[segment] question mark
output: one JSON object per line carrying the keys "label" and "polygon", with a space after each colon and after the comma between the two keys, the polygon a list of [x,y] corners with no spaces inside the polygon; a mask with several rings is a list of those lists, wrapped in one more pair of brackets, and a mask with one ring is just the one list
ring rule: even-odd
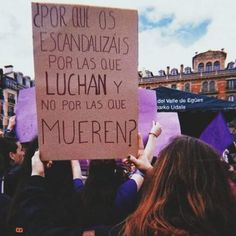
{"label": "question mark", "polygon": [[129,120],[130,122],[134,124],[134,126],[129,132],[129,146],[131,146],[131,138],[132,132],[136,129],[137,125],[136,121],[134,120]]}

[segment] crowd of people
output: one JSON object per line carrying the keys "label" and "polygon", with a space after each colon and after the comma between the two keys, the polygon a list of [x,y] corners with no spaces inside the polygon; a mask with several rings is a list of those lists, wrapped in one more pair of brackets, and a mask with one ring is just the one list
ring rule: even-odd
{"label": "crowd of people", "polygon": [[124,159],[89,160],[88,174],[84,177],[79,160],[46,162],[41,161],[37,138],[26,144],[22,144],[16,139],[14,130],[15,118],[12,118],[9,123],[9,127],[0,139],[0,169],[1,183],[0,206],[0,234],[4,236],[18,235],[35,236],[90,236],[94,235],[103,236],[155,236],[236,236],[236,187],[234,167],[225,161],[212,147],[198,139],[193,137],[182,135],[173,138],[160,153],[154,158],[154,149],[159,136],[164,128],[157,122],[152,123],[147,143],[144,148],[142,134],[138,136],[139,149],[136,157],[131,155]]}

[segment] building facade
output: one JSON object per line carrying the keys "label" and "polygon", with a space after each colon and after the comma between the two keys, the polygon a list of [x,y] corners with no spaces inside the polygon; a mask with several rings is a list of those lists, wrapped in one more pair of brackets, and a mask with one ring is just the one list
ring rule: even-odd
{"label": "building facade", "polygon": [[2,131],[7,127],[9,118],[15,114],[15,105],[17,102],[18,91],[21,89],[28,88],[34,86],[34,81],[28,76],[24,76],[23,73],[19,72],[15,72],[13,71],[13,67],[12,65],[8,65],[3,68],[5,69],[0,69],[0,122],[0,130]]}
{"label": "building facade", "polygon": [[202,94],[220,99],[231,101],[236,101],[236,62],[229,62],[226,66],[225,64],[227,53],[223,49],[215,51],[210,50],[202,53],[197,53],[192,59],[192,67],[185,67],[181,65],[179,70],[176,68],[170,69],[168,66],[166,70],[160,70],[158,75],[154,75],[149,71],[144,72],[139,72],[139,86],[143,88],[153,89],[158,87],[163,86],[170,88],[181,90],[198,94]]}

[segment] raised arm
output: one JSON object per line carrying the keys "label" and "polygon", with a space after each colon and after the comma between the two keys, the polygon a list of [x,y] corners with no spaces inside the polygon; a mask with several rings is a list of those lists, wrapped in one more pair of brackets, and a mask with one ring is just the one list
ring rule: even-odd
{"label": "raised arm", "polygon": [[150,131],[147,144],[144,150],[143,140],[141,135],[140,133],[138,137],[139,149],[137,158],[131,155],[130,154],[129,161],[135,165],[138,170],[134,172],[133,176],[130,178],[136,181],[138,191],[142,185],[143,181],[144,173],[145,173],[151,170],[152,168],[151,162],[153,157],[157,137],[161,134],[161,127],[159,123],[154,121],[153,121],[151,130]]}
{"label": "raised arm", "polygon": [[16,137],[15,129],[16,121],[16,116],[14,115],[15,116],[11,116],[9,119],[8,125],[6,131],[5,129],[4,136],[7,137]]}
{"label": "raised arm", "polygon": [[84,185],[83,182],[83,178],[80,164],[79,160],[71,160],[72,173],[73,177],[73,183],[74,189],[77,193],[78,192],[82,189]]}
{"label": "raised arm", "polygon": [[150,163],[152,163],[151,162],[153,158],[156,142],[157,137],[158,138],[162,131],[161,126],[159,122],[153,121],[151,131],[150,129],[148,140],[144,150],[144,155],[146,155],[146,156]]}
{"label": "raised arm", "polygon": [[40,158],[40,152],[38,151],[37,150],[31,160],[32,168],[31,176],[38,176],[45,177],[45,168],[43,163]]}
{"label": "raised arm", "polygon": [[146,146],[144,150],[142,147],[142,138],[139,134],[139,152],[137,158],[131,155],[129,158],[130,161],[135,165],[137,169],[144,172],[144,173],[152,169],[151,161],[152,161],[153,156],[155,148],[156,141],[158,136],[160,135],[162,131],[161,127],[159,123],[153,121],[153,124],[151,130],[149,134],[148,141]]}
{"label": "raised arm", "polygon": [[81,179],[83,178],[80,164],[79,160],[71,160],[71,164],[72,170],[73,179]]}
{"label": "raised arm", "polygon": [[128,161],[136,166],[136,171],[132,174],[131,178],[121,185],[118,190],[117,193],[115,204],[120,215],[127,216],[127,212],[131,212],[133,208],[136,204],[137,198],[137,194],[143,183],[144,179],[144,174],[152,169],[151,161],[152,159],[155,146],[156,138],[161,134],[161,128],[159,123],[153,122],[152,128],[149,137],[147,145],[144,150],[143,140],[141,134],[138,135],[138,144],[139,148],[137,157],[129,156]]}

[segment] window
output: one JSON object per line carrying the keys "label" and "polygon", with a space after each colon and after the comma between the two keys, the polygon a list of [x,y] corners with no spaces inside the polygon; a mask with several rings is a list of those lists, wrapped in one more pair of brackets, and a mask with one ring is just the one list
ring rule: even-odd
{"label": "window", "polygon": [[235,100],[235,96],[234,95],[230,95],[229,97],[228,95],[228,101],[234,102]]}
{"label": "window", "polygon": [[11,98],[9,99],[14,99],[15,98],[14,94],[10,93],[8,93],[8,99]]}
{"label": "window", "polygon": [[21,73],[17,73],[17,82],[22,85],[23,81],[22,80],[23,74]]}
{"label": "window", "polygon": [[14,114],[14,107],[13,106],[9,106],[8,109],[8,116],[13,116]]}
{"label": "window", "polygon": [[212,71],[212,63],[210,62],[209,61],[206,65],[206,72],[208,72]]}
{"label": "window", "polygon": [[184,86],[184,91],[189,92],[190,92],[190,83],[186,83]]}
{"label": "window", "polygon": [[35,83],[32,79],[30,82],[30,87],[34,87],[35,85]]}
{"label": "window", "polygon": [[208,92],[208,83],[206,80],[204,83],[203,81],[202,88],[202,92],[204,93]]}
{"label": "window", "polygon": [[165,76],[165,71],[163,70],[159,70],[159,76]]}
{"label": "window", "polygon": [[145,72],[147,73],[147,77],[153,77],[153,73],[150,71]]}
{"label": "window", "polygon": [[171,75],[178,75],[178,70],[175,68],[174,67],[171,71]]}
{"label": "window", "polygon": [[191,68],[192,67],[186,67],[185,70],[185,74],[191,74],[192,73]]}
{"label": "window", "polygon": [[213,70],[215,71],[220,70],[220,62],[219,61],[215,61],[213,67],[215,68]]}
{"label": "window", "polygon": [[8,93],[8,102],[11,103],[15,104],[15,95],[10,93]]}
{"label": "window", "polygon": [[22,84],[25,85],[26,81],[25,83],[25,78],[23,76],[22,80]]}
{"label": "window", "polygon": [[4,84],[6,88],[9,88],[10,83],[8,79],[5,79],[4,83],[5,82]]}
{"label": "window", "polygon": [[227,89],[232,90],[236,89],[236,79],[231,79],[233,80],[228,80],[227,83]]}
{"label": "window", "polygon": [[17,90],[17,82],[11,79],[6,79],[5,82],[5,87],[8,88],[15,90]]}
{"label": "window", "polygon": [[229,62],[227,66],[227,69],[234,69],[234,62]]}
{"label": "window", "polygon": [[4,114],[4,112],[3,108],[4,110],[3,105],[3,101],[1,101],[0,104],[1,111],[0,116],[1,118]]}
{"label": "window", "polygon": [[204,70],[204,64],[202,63],[201,62],[198,66],[198,72],[203,72]]}
{"label": "window", "polygon": [[28,88],[30,88],[30,79],[26,78],[25,81],[25,86]]}
{"label": "window", "polygon": [[209,86],[209,91],[211,92],[215,92],[215,81],[210,81]]}

